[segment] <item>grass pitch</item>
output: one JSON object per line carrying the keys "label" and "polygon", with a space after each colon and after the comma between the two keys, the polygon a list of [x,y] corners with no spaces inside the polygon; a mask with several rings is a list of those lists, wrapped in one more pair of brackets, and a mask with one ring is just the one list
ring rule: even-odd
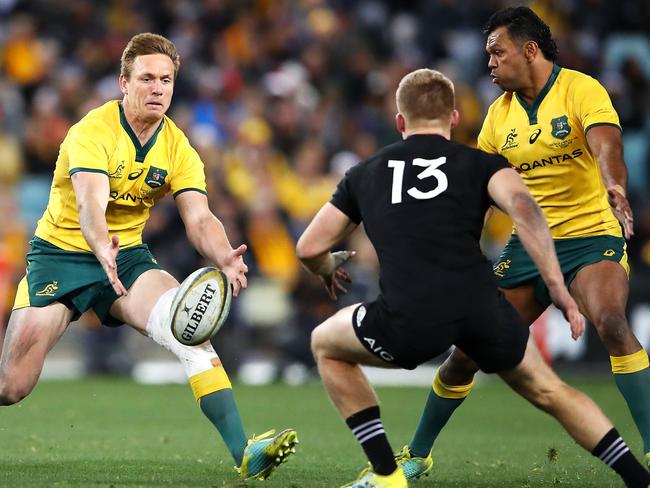
{"label": "grass pitch", "polygon": [[[232,461],[216,432],[198,409],[187,386],[143,386],[124,379],[91,379],[67,382],[42,382],[33,394],[18,405],[0,409],[0,487],[243,487],[232,470]],[[554,421],[519,399],[497,379],[484,379],[452,419],[434,447],[434,470],[432,475],[411,484],[415,487],[600,487],[623,487],[623,483],[606,467],[575,445]],[[334,410],[319,383],[303,386],[235,387],[235,392],[248,434],[294,426],[300,434],[299,452],[264,482],[247,482],[247,486],[296,488],[336,487],[353,479],[366,462],[361,449]],[[379,388],[383,418],[395,450],[408,442],[428,393],[427,388]],[[625,405],[610,377],[594,378],[569,378],[569,382],[592,396],[616,424],[637,455],[641,451],[640,440]]]}

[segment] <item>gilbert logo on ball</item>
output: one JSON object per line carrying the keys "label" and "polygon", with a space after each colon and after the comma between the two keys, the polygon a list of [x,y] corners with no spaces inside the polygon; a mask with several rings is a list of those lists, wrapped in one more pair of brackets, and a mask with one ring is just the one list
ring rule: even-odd
{"label": "gilbert logo on ball", "polygon": [[229,313],[232,295],[232,289],[225,274],[219,268],[207,267],[195,271],[183,281],[172,302],[171,313],[171,326],[173,335],[180,343],[191,346],[201,344],[214,336],[224,323]]}

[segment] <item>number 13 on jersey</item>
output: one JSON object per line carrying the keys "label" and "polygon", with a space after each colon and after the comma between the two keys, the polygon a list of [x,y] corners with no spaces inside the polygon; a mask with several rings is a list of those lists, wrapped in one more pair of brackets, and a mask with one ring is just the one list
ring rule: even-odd
{"label": "number 13 on jersey", "polygon": [[[446,157],[431,159],[416,158],[412,161],[412,165],[426,168],[417,175],[417,179],[422,180],[426,178],[435,177],[437,181],[437,185],[434,189],[424,192],[414,187],[410,188],[405,192],[412,197],[419,200],[426,200],[434,198],[444,192],[448,187],[448,180],[446,174],[439,169],[440,166],[446,163]],[[404,173],[406,162],[401,160],[388,160],[388,167],[393,169],[393,175],[391,199],[392,204],[402,203],[403,183]]]}

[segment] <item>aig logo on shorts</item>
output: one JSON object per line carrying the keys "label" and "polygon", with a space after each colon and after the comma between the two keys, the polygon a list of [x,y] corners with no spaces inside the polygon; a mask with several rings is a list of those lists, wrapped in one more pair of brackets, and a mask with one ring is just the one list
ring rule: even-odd
{"label": "aig logo on shorts", "polygon": [[356,325],[359,329],[361,327],[363,319],[364,319],[366,314],[366,310],[364,306],[360,306],[357,311],[356,318]]}
{"label": "aig logo on shorts", "polygon": [[386,362],[391,362],[395,360],[394,356],[384,349],[383,346],[378,345],[376,339],[369,337],[364,336],[363,339],[367,344],[367,346],[373,353],[377,355]]}

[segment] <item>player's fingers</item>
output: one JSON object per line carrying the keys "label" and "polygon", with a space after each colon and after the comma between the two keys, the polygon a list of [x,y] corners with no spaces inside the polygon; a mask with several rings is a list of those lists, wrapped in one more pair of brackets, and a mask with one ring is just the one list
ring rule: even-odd
{"label": "player's fingers", "polygon": [[577,340],[585,331],[585,319],[576,308],[575,310],[571,310],[569,318],[572,334],[572,339]]}
{"label": "player's fingers", "polygon": [[348,290],[337,280],[336,281],[335,279],[334,284],[336,288],[337,289],[343,293],[347,293]]}
{"label": "player's fingers", "polygon": [[240,245],[240,246],[233,250],[233,255],[234,257],[243,256],[245,253],[247,249],[247,245],[245,244]]}
{"label": "player's fingers", "polygon": [[339,279],[348,283],[349,283],[353,282],[349,274],[346,270],[345,270],[341,268],[337,269],[336,274],[337,279]]}
{"label": "player's fingers", "polygon": [[247,288],[247,277],[242,273],[239,274],[238,280],[241,286],[241,288]]}
{"label": "player's fingers", "polygon": [[116,278],[109,279],[115,292],[118,296],[124,296],[128,295],[128,291],[123,285],[119,279],[119,278],[114,277]]}
{"label": "player's fingers", "polygon": [[237,280],[233,280],[231,281],[232,289],[232,294],[235,298],[236,297],[240,294],[239,293],[241,286],[240,282]]}

